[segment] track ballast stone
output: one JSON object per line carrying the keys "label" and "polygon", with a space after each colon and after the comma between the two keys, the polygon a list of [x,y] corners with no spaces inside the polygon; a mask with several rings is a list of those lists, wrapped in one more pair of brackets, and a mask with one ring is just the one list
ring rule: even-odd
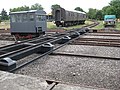
{"label": "track ballast stone", "polygon": [[0,47],[7,46],[7,45],[14,44],[16,42],[14,41],[10,41],[4,40],[0,40]]}
{"label": "track ballast stone", "polygon": [[41,78],[55,80],[60,81],[64,83],[76,84],[78,85],[89,86],[103,88],[115,90],[119,90],[120,86],[120,61],[117,61],[105,59],[85,58],[81,58],[70,56],[72,57],[64,56],[47,56],[49,57],[42,58],[28,66],[16,72],[16,73],[21,74],[27,75],[35,77],[39,77]]}

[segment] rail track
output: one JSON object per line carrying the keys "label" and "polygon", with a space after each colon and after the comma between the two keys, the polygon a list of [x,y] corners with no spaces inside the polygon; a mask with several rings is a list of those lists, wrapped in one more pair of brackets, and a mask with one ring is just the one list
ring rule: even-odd
{"label": "rail track", "polygon": [[[82,28],[78,29],[76,29],[72,30],[64,32],[65,33],[58,33],[50,35],[46,35],[41,37],[31,39],[22,41],[18,43],[13,44],[2,47],[0,47],[0,70],[6,70],[4,71],[14,72],[22,68],[43,57],[62,47],[75,39],[76,39],[81,35],[82,35],[87,32],[90,31],[85,27]],[[46,89],[47,90],[52,90],[52,89],[58,82],[56,83],[55,81],[51,83],[54,83],[50,85],[51,86]],[[92,27],[98,24],[99,23],[95,23],[93,24],[86,27],[91,27]],[[8,39],[6,37],[8,36],[10,39],[9,35],[6,34],[4,39]],[[34,58],[31,57],[35,56],[34,57]],[[32,59],[27,59],[30,58]],[[12,40],[11,38],[10,40]],[[1,36],[2,38],[2,35]],[[50,80],[49,81],[50,83]]]}
{"label": "rail track", "polygon": [[[16,61],[16,67],[9,69],[7,69],[7,71],[19,74],[23,74],[37,77],[41,77],[45,79],[51,85],[45,90],[53,90],[55,89],[53,88],[62,83],[64,84],[92,86],[94,87],[98,87],[102,89],[117,89],[120,87],[117,83],[119,82],[118,78],[119,77],[112,74],[114,72],[115,72],[117,76],[119,73],[118,69],[120,56],[119,55],[114,57],[109,53],[103,54],[105,48],[107,48],[108,52],[111,50],[115,49],[114,51],[119,49],[120,44],[119,33],[113,32],[103,32],[99,32],[91,33],[89,29],[84,28],[80,28],[82,29],[77,29],[69,31],[64,33],[46,37],[23,41],[18,44],[9,45],[2,48],[0,48],[1,54],[0,56],[1,60],[5,59],[6,57]],[[70,48],[74,45],[77,48],[75,49]],[[66,49],[66,44],[71,47],[67,48]],[[96,49],[99,49],[97,53],[92,51],[96,51]],[[114,69],[113,72],[109,70]],[[84,45],[86,49],[83,49]],[[89,48],[87,52],[85,51]],[[97,48],[100,47],[100,49]],[[69,52],[66,51],[69,50]],[[63,59],[61,58],[64,57]]]}
{"label": "rail track", "polygon": [[[95,86],[106,89],[117,90],[120,88],[119,81],[119,76],[118,76],[120,72],[119,73],[120,67],[118,66],[120,63],[120,57],[119,52],[120,42],[120,33],[116,33],[119,32],[120,31],[115,32],[105,32],[86,33],[82,36],[72,42],[70,42],[68,46],[53,53],[52,54],[51,56],[56,57],[60,57],[58,56],[65,57],[70,57],[69,59],[67,58],[66,63],[70,58],[75,61],[70,63],[78,62],[74,65],[69,64],[67,68],[69,68],[72,69],[73,73],[72,72],[73,77],[71,76],[72,78],[77,77],[79,78],[77,78],[79,81],[71,79],[69,75],[69,79],[74,81],[69,82],[71,83],[78,84],[78,82],[84,85],[88,85]],[[93,67],[95,67],[94,72],[92,72],[93,71]],[[62,80],[62,82],[65,82],[67,80]],[[90,37],[92,36],[96,36],[94,38]],[[83,76],[80,74],[83,73]],[[84,80],[81,79],[85,78],[84,79]],[[112,79],[113,77],[114,79],[114,80]],[[106,81],[106,82],[104,81],[105,79]],[[79,82],[80,80],[82,82]],[[64,63],[66,64],[65,61]],[[75,70],[78,69],[80,70]],[[75,73],[73,72],[76,71]],[[56,80],[55,77],[54,79]],[[61,78],[64,79],[66,78]],[[86,80],[88,81],[83,81]],[[95,84],[90,84],[93,83]],[[83,63],[83,67],[82,65]],[[106,65],[107,63],[107,67]],[[84,67],[85,65],[85,69]],[[87,71],[86,69],[87,67]],[[70,69],[66,69],[68,70]],[[110,69],[110,73],[109,71]],[[64,73],[66,73],[65,71]],[[91,75],[91,71],[92,73]],[[97,81],[96,79],[97,77]],[[88,83],[89,81],[89,85]],[[87,36],[89,37],[86,37]],[[77,59],[78,58],[80,59]],[[84,63],[85,62],[87,63]],[[63,66],[64,68],[64,65]],[[69,73],[70,75],[70,72]],[[68,73],[67,74],[68,76]],[[104,79],[101,79],[102,78]]]}
{"label": "rail track", "polygon": [[75,41],[70,44],[81,45],[85,45],[100,46],[115,47],[120,47],[120,34],[118,33],[119,34],[114,34],[113,32],[113,34],[108,32],[108,33],[105,32],[104,34],[103,32],[101,33],[97,32],[99,33],[87,33],[86,36],[80,38],[75,40]]}
{"label": "rail track", "polygon": [[[13,71],[30,63],[48,54],[49,54],[55,50],[67,44],[69,41],[74,40],[74,38],[80,37],[78,36],[81,35],[89,31],[89,30],[84,27],[83,28],[67,31],[64,33],[59,33],[54,35],[48,36],[47,35],[43,37],[39,37],[34,39],[26,40],[19,43],[10,45],[3,47],[0,48],[0,56],[1,62],[0,62],[1,64],[0,69],[2,70]],[[19,60],[32,54],[36,54],[34,53],[40,53],[39,57],[33,59],[28,62],[23,63],[22,65],[19,65],[16,63],[19,62]],[[95,23],[90,25],[87,27],[92,27],[98,24],[99,23]],[[10,66],[9,65],[10,63],[14,64]],[[18,66],[16,67],[17,64]]]}
{"label": "rail track", "polygon": [[[4,61],[8,63],[9,63],[8,59],[13,60],[10,62],[14,63],[14,67],[8,66],[10,68],[4,68],[4,70],[15,73],[20,74],[28,75],[37,77],[41,77],[45,79],[49,84],[49,87],[46,88],[46,90],[55,90],[53,89],[61,84],[75,85],[80,86],[80,85],[97,87],[103,89],[118,89],[120,86],[118,85],[119,79],[118,80],[119,68],[119,63],[120,55],[119,57],[120,37],[119,38],[120,34],[118,31],[98,31],[93,32],[85,27],[84,28],[72,30],[56,34],[48,35],[32,39],[19,42],[20,43],[10,45],[3,47],[0,48],[0,58],[3,64]],[[114,54],[115,50],[118,54],[119,55]],[[116,76],[112,74],[113,73],[117,74],[116,75]],[[72,47],[76,47],[73,50]]]}
{"label": "rail track", "polygon": [[[70,44],[58,50],[53,52],[53,53],[46,57],[44,57],[31,64],[26,67],[21,69],[22,70],[15,71],[15,73],[20,74],[36,77],[41,77],[47,80],[52,81],[58,82],[58,84],[54,86],[56,87],[60,84],[76,85],[80,86],[82,85],[86,87],[87,86],[93,86],[97,88],[98,87],[102,89],[103,87],[103,90],[108,89],[114,90],[114,89],[118,90],[119,86],[120,88],[119,81],[119,72],[120,66],[119,68],[120,60],[119,62],[120,56],[119,52],[120,50],[120,49],[115,47],[105,47],[103,46],[99,47],[101,49],[97,49],[99,48],[95,46],[90,47],[92,46],[76,45],[70,45]],[[117,54],[117,55],[115,54],[116,52]],[[29,59],[32,57],[28,58]],[[54,88],[52,89],[54,90]],[[112,52],[114,53],[111,53]]]}

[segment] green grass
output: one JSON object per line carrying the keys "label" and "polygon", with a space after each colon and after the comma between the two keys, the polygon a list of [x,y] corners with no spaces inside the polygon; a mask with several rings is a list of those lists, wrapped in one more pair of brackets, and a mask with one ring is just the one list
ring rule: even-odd
{"label": "green grass", "polygon": [[103,21],[98,21],[100,24],[92,28],[95,29],[103,29],[104,28]]}
{"label": "green grass", "polygon": [[0,29],[5,29],[10,28],[10,23],[8,19],[7,21],[1,22],[0,25]]}
{"label": "green grass", "polygon": [[64,27],[65,30],[69,30],[73,29],[80,28],[86,25],[92,24],[94,22],[89,21],[85,21],[85,24],[81,25],[72,26],[68,27]]}
{"label": "green grass", "polygon": [[117,22],[116,27],[117,30],[120,30],[120,22]]}
{"label": "green grass", "polygon": [[[85,21],[85,24],[81,25],[72,26],[68,27],[60,27],[65,30],[69,30],[75,28],[73,29],[77,28],[81,28],[83,26],[88,25],[94,23],[90,21]],[[57,28],[56,25],[52,22],[47,22],[47,28],[50,29],[56,29]]]}
{"label": "green grass", "polygon": [[56,29],[57,28],[55,24],[52,22],[47,22],[47,28],[50,29]]}

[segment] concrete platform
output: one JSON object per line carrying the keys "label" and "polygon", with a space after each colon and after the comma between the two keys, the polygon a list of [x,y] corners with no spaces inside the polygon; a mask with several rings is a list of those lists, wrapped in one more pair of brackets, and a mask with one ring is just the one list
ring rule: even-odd
{"label": "concrete platform", "polygon": [[58,84],[55,88],[52,89],[55,90],[108,90],[106,89],[97,89],[93,88],[95,89],[88,87],[90,88],[81,87],[69,85],[62,84]]}
{"label": "concrete platform", "polygon": [[0,90],[45,90],[45,88],[49,85],[46,83],[47,82],[41,79],[34,78],[20,75],[17,75],[5,72],[1,71],[0,72]]}
{"label": "concrete platform", "polygon": [[[6,72],[0,71],[0,90],[48,90],[50,89],[46,89],[51,85],[49,84],[44,80],[39,78],[38,80],[38,78],[34,78],[32,77],[26,76],[15,74],[10,73]],[[57,85],[52,89],[55,90],[101,90],[103,89],[99,89],[87,88],[78,86],[68,85],[63,84],[59,84]]]}

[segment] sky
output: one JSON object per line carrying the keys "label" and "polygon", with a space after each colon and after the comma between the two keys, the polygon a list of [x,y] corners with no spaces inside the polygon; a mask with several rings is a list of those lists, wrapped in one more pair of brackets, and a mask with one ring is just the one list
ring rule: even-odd
{"label": "sky", "polygon": [[30,6],[36,3],[37,3],[41,4],[44,9],[47,13],[50,13],[51,11],[51,5],[57,4],[66,9],[67,10],[73,10],[77,7],[81,7],[83,10],[87,12],[89,8],[103,9],[101,8],[108,5],[109,5],[109,4],[111,0],[1,0],[0,5],[0,11],[2,11],[3,7],[8,13],[10,8],[15,8],[20,7],[26,5],[26,6]]}

